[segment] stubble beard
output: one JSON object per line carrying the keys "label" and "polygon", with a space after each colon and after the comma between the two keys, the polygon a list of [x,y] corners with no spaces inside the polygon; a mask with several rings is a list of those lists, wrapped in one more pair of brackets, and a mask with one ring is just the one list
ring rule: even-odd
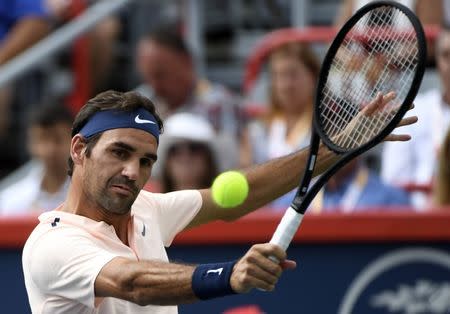
{"label": "stubble beard", "polygon": [[127,197],[121,197],[113,194],[109,189],[110,185],[109,180],[100,190],[99,187],[91,186],[91,184],[85,184],[88,188],[86,192],[88,198],[94,202],[107,211],[114,214],[121,215],[127,214],[130,210],[137,197],[137,194]]}
{"label": "stubble beard", "polygon": [[118,196],[111,195],[111,191],[110,193],[105,187],[100,194],[97,199],[97,203],[109,212],[120,215],[126,214],[130,211],[133,204],[137,196],[131,196],[126,198],[122,198]]}

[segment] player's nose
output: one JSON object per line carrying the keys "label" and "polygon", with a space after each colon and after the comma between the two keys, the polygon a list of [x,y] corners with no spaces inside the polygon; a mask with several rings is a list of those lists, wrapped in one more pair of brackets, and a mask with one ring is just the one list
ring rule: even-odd
{"label": "player's nose", "polygon": [[122,175],[126,177],[130,180],[136,181],[139,177],[139,175],[140,165],[139,160],[129,160],[124,164],[122,172]]}

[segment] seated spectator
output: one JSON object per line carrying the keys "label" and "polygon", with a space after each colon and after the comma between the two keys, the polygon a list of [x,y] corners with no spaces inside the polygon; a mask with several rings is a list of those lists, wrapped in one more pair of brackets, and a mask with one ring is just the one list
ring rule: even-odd
{"label": "seated spectator", "polygon": [[[423,25],[427,26],[433,24],[438,25],[450,22],[450,2],[447,0],[435,0],[431,1],[427,0],[398,0],[395,2],[399,2],[414,11]],[[343,0],[339,12],[336,16],[335,25],[340,28],[359,8],[375,0]],[[429,43],[428,46],[428,59],[432,62],[435,54],[434,46]]]}
{"label": "seated spectator", "polygon": [[[445,12],[444,11],[445,4],[443,3],[447,0],[435,0],[431,1],[427,0],[399,0],[397,1],[413,10],[416,13],[423,24],[440,24],[444,17]],[[359,9],[363,6],[373,1],[374,0],[344,0],[341,5],[339,13],[335,22],[336,25],[340,27]]]}
{"label": "seated spectator", "polygon": [[343,212],[352,212],[369,211],[373,210],[380,211],[403,210],[411,205],[408,194],[404,191],[398,188],[384,184],[378,175],[366,167],[358,157],[347,164],[332,177],[312,202],[310,212],[332,212],[336,211]]}
{"label": "seated spectator", "polygon": [[42,0],[0,0],[0,65],[5,63],[23,51],[28,48],[47,35],[51,30],[51,23],[46,5],[46,1]]}
{"label": "seated spectator", "polygon": [[[441,88],[437,87],[426,92],[418,95],[414,101],[415,105],[414,109],[410,111],[410,115],[417,115],[420,121],[414,125],[406,127],[405,132],[411,134],[413,140],[395,145],[385,142],[382,157],[382,176],[385,181],[392,184],[401,185],[405,184],[428,185],[432,183],[432,177],[436,167],[437,156],[440,146],[443,141],[446,131],[450,125],[450,28],[444,28],[441,31],[436,42],[436,61],[441,83]],[[413,197],[413,202],[415,206],[419,208],[424,206],[427,201],[427,197],[416,193]]]}
{"label": "seated spectator", "polygon": [[188,112],[200,115],[208,119],[218,134],[218,141],[223,142],[226,147],[235,146],[231,150],[221,152],[228,155],[227,162],[227,168],[236,167],[238,162],[238,135],[243,122],[239,104],[236,96],[220,84],[213,83],[204,78],[198,77],[193,58],[179,31],[174,27],[159,26],[139,41],[137,51],[137,70],[144,82],[137,90],[145,96],[157,101],[158,111],[164,119],[175,113]]}
{"label": "seated spectator", "polygon": [[[0,66],[6,63],[47,35],[51,30],[51,21],[44,0],[0,0]],[[12,100],[12,90],[8,87],[0,86],[0,137],[8,127],[9,119],[9,106]]]}
{"label": "seated spectator", "polygon": [[38,213],[55,208],[64,201],[69,183],[69,178],[67,174],[67,161],[69,157],[69,150],[71,139],[72,116],[66,108],[59,103],[37,107],[30,117],[28,130],[28,149],[31,156],[29,163],[7,177],[0,184],[0,213],[4,215],[16,215],[32,213]]}
{"label": "seated spectator", "polygon": [[270,96],[267,112],[261,119],[251,122],[243,135],[240,160],[241,167],[246,167],[255,163],[260,163],[295,151],[308,145],[310,136],[310,130],[312,118],[315,86],[320,68],[320,64],[316,56],[307,44],[295,42],[284,45],[274,50],[269,57],[270,85]]}
{"label": "seated spectator", "polygon": [[[46,36],[51,31],[52,23],[47,10],[45,0],[0,0],[0,66],[2,66]],[[0,87],[0,145],[5,149],[0,160],[0,178],[4,176],[10,172],[12,168],[16,167],[20,164],[18,156],[18,135],[14,130],[15,124],[18,119],[12,114],[13,108],[12,106],[16,97],[13,84],[9,83]]]}
{"label": "seated spectator", "polygon": [[[261,119],[250,122],[242,137],[240,155],[240,167],[246,167],[255,163],[259,163],[291,153],[309,145],[315,86],[320,70],[320,64],[315,54],[306,43],[291,42],[275,49],[269,56],[270,90],[268,109],[266,115]],[[295,190],[272,202],[271,206],[282,207],[293,199]]]}
{"label": "seated spectator", "polygon": [[[168,118],[164,125],[164,132],[161,137],[160,144],[158,151],[158,160],[155,171],[157,176],[160,180],[160,191],[164,193],[184,189],[200,189],[210,187],[220,168],[219,157],[218,151],[215,140],[216,135],[214,130],[208,121],[201,117],[188,113],[178,113]],[[157,191],[157,187],[153,184],[150,189]]]}
{"label": "seated spectator", "polygon": [[436,175],[436,179],[434,183],[433,190],[433,205],[440,206],[450,206],[450,142],[450,128],[447,132],[446,137],[441,147],[440,151],[437,171]]}

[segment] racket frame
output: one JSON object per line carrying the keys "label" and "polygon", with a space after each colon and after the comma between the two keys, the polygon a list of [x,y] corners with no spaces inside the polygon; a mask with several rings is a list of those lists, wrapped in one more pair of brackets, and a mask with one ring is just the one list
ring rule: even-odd
{"label": "racket frame", "polygon": [[[329,48],[324,59],[320,72],[319,78],[316,89],[315,103],[313,116],[311,137],[310,152],[305,170],[298,189],[290,207],[300,214],[304,214],[311,202],[322,187],[341,167],[357,156],[365,152],[379,143],[388,135],[393,131],[409,108],[417,94],[419,88],[424,74],[426,63],[426,44],[425,35],[421,24],[416,15],[411,12],[409,8],[399,3],[391,1],[376,1],[368,4],[357,11],[344,25],[339,31]],[[417,68],[409,90],[405,98],[398,111],[389,123],[374,138],[358,147],[348,150],[335,145],[324,132],[321,125],[319,105],[321,100],[322,91],[327,81],[330,69],[335,56],[345,37],[355,24],[368,12],[381,6],[390,6],[399,9],[407,16],[413,27],[416,33],[418,46],[418,59]],[[320,139],[332,151],[342,157],[337,161],[326,171],[321,175],[311,188],[308,187],[311,181],[320,144]]]}

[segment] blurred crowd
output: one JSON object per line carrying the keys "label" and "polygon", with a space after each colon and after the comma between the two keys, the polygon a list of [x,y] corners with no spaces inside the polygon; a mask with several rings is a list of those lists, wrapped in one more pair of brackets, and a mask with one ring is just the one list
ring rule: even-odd
{"label": "blurred crowd", "polygon": [[[120,75],[118,46],[123,48],[123,30],[129,22],[118,13],[99,22],[87,35],[90,88],[89,96],[110,89],[135,89],[155,102],[165,124],[158,151],[158,160],[146,189],[156,193],[184,189],[208,188],[221,171],[248,167],[305,148],[309,143],[315,88],[320,69],[321,57],[311,43],[289,40],[274,46],[267,54],[260,74],[267,76],[262,104],[255,110],[246,93],[210,79],[200,72],[180,20],[153,25],[127,49],[133,51],[134,66],[140,82],[132,87]],[[381,211],[425,211],[450,205],[450,27],[450,0],[411,1],[401,1],[414,10],[425,25],[439,25],[438,37],[429,43],[429,71],[437,71],[440,83],[420,93],[415,100],[415,108],[408,114],[419,116],[419,122],[404,131],[412,135],[412,140],[404,143],[388,143],[368,155],[359,157],[340,170],[326,185],[312,203],[309,213]],[[0,215],[33,214],[53,209],[63,201],[69,184],[67,169],[71,127],[75,112],[70,96],[78,91],[63,88],[51,97],[39,90],[39,81],[45,79],[41,73],[33,73],[28,77],[35,83],[18,88],[16,82],[0,87],[0,141],[3,145],[0,190]],[[0,67],[73,19],[77,0],[0,0]],[[340,13],[335,16],[335,26],[342,25],[354,11],[369,1],[342,1]],[[265,211],[282,212],[292,202],[293,191],[273,202]],[[54,63],[72,72],[70,48],[56,57]],[[87,9],[99,1],[83,1]],[[20,106],[26,94],[28,107]]]}

